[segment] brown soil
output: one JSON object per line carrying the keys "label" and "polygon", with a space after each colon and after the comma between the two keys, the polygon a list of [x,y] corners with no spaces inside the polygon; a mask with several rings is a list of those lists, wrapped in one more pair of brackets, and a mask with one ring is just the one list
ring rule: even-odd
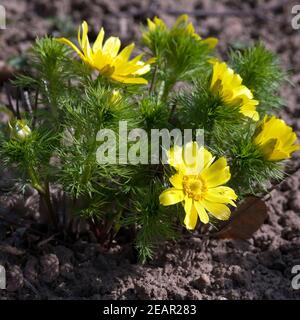
{"label": "brown soil", "polygon": [[[273,191],[268,201],[269,219],[249,241],[220,241],[201,238],[198,233],[185,233],[181,239],[161,245],[154,260],[145,265],[136,264],[136,254],[130,245],[116,244],[106,252],[94,241],[92,235],[75,240],[71,243],[62,239],[51,238],[44,242],[45,237],[33,232],[23,224],[11,225],[0,219],[0,264],[5,265],[8,271],[8,290],[0,290],[0,299],[300,299],[300,290],[293,290],[291,286],[291,268],[300,263],[300,172],[290,176],[278,189]],[[72,30],[82,19],[86,19],[93,28],[94,35],[102,24],[109,34],[118,34],[126,42],[138,38],[140,25],[149,15],[158,14],[169,23],[175,19],[176,12],[189,11],[201,14],[193,20],[204,35],[217,36],[220,40],[220,53],[223,54],[228,46],[260,39],[279,54],[284,67],[291,71],[290,77],[295,86],[284,86],[281,93],[286,102],[286,107],[280,114],[295,130],[300,137],[300,32],[291,28],[291,7],[297,1],[287,1],[282,5],[276,5],[285,1],[277,0],[262,1],[254,0],[243,1],[225,0],[219,1],[199,0],[179,1],[171,0],[158,1],[136,0],[99,0],[95,1],[75,0],[3,0],[2,4],[6,7],[8,30],[0,30],[0,61],[25,53],[36,37]],[[33,216],[37,205],[27,200],[34,196],[31,190],[27,190],[24,196],[6,194],[8,172],[0,172],[0,215],[6,219],[20,222],[26,212]],[[289,163],[288,171],[300,165],[300,152]]]}

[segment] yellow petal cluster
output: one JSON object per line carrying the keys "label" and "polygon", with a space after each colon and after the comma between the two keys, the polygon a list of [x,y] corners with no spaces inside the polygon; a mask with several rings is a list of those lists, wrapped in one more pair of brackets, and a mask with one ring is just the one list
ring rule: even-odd
{"label": "yellow petal cluster", "polygon": [[285,123],[284,120],[277,118],[274,116],[265,116],[262,122],[258,125],[254,138],[254,142],[259,148],[262,152],[265,158],[270,161],[279,161],[287,159],[291,157],[291,153],[297,150],[300,150],[300,144],[296,144],[297,137],[292,128]]}
{"label": "yellow petal cluster", "polygon": [[188,15],[184,14],[180,16],[179,16],[174,25],[169,30],[164,21],[157,17],[156,18],[155,16],[153,20],[149,19],[147,19],[148,31],[143,34],[144,39],[147,39],[149,36],[148,32],[153,32],[153,31],[158,30],[169,32],[170,32],[170,35],[182,34],[185,35],[190,36],[196,39],[197,40],[202,41],[202,43],[206,43],[212,50],[217,44],[219,39],[212,37],[207,38],[202,40],[201,36],[196,33],[193,24],[189,20],[189,19]]}
{"label": "yellow petal cluster", "polygon": [[129,84],[147,84],[147,80],[141,77],[140,76],[145,74],[150,71],[150,65],[151,61],[145,62],[141,61],[142,54],[137,56],[131,60],[129,60],[131,54],[134,48],[134,42],[126,47],[120,52],[121,42],[118,37],[110,37],[103,44],[105,32],[102,27],[92,47],[90,44],[88,34],[88,24],[84,21],[78,31],[78,40],[79,48],[69,40],[65,38],[59,38],[58,41],[67,45],[73,49],[86,64],[99,71],[100,74],[118,82]]}
{"label": "yellow petal cluster", "polygon": [[209,222],[209,214],[220,220],[227,220],[230,216],[230,210],[228,204],[235,206],[234,201],[238,198],[233,189],[224,185],[231,179],[230,171],[226,159],[222,157],[215,161],[215,159],[210,152],[203,147],[199,147],[197,142],[191,142],[182,147],[176,146],[168,151],[168,163],[178,171],[169,179],[173,187],[162,192],[159,199],[162,205],[167,206],[179,203],[183,204],[185,212],[185,217],[184,222],[187,229],[192,230],[195,228],[199,217],[200,221],[205,224]]}
{"label": "yellow petal cluster", "polygon": [[225,103],[231,106],[239,106],[239,111],[244,115],[251,118],[255,121],[259,121],[259,115],[256,110],[256,106],[260,103],[257,100],[253,99],[253,95],[251,91],[246,86],[242,84],[242,78],[237,74],[230,68],[229,68],[225,62],[221,62],[217,60],[210,61],[213,65],[213,73],[211,81],[211,88],[212,92],[219,95]]}

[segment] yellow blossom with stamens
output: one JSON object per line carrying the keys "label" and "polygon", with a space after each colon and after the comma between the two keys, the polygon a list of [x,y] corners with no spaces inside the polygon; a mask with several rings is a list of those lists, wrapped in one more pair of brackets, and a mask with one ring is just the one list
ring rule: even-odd
{"label": "yellow blossom with stamens", "polygon": [[110,37],[103,44],[104,38],[104,30],[102,27],[92,47],[90,45],[88,34],[88,24],[84,21],[78,31],[78,40],[79,48],[69,40],[65,38],[59,38],[58,41],[71,47],[86,64],[99,71],[100,74],[113,80],[116,81],[128,84],[147,84],[147,80],[141,77],[139,77],[150,71],[150,64],[152,60],[145,62],[141,61],[143,54],[137,56],[131,60],[129,60],[131,54],[134,48],[134,42],[126,47],[120,52],[121,42],[118,37]]}
{"label": "yellow blossom with stamens", "polygon": [[254,136],[254,142],[259,148],[262,152],[266,160],[273,161],[279,161],[287,159],[291,157],[291,153],[295,151],[300,150],[300,144],[296,144],[297,138],[295,133],[292,128],[285,123],[284,120],[277,118],[274,116],[266,116],[263,120],[258,126],[256,132]]}
{"label": "yellow blossom with stamens", "polygon": [[252,97],[253,95],[249,88],[242,84],[242,78],[237,74],[230,68],[229,68],[225,62],[221,62],[215,59],[210,61],[213,65],[213,71],[210,88],[211,88],[212,92],[219,95],[225,103],[231,106],[239,106],[239,111],[244,115],[251,118],[255,121],[259,121],[259,115],[256,110],[256,106],[260,103]]}
{"label": "yellow blossom with stamens", "polygon": [[185,212],[185,217],[184,222],[187,229],[193,230],[196,226],[199,217],[200,221],[205,224],[209,222],[209,214],[220,220],[227,220],[230,216],[230,210],[228,204],[235,206],[234,202],[237,198],[237,196],[232,188],[224,186],[230,179],[231,175],[226,159],[222,157],[215,161],[215,157],[206,149],[198,146],[197,142],[191,142],[182,147],[176,146],[168,151],[168,163],[178,171],[169,178],[172,187],[162,192],[159,199],[162,205],[167,206],[179,203],[183,204]]}

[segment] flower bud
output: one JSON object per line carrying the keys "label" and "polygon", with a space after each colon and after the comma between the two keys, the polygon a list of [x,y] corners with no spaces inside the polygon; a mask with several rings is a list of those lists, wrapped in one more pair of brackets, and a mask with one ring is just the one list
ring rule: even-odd
{"label": "flower bud", "polygon": [[9,125],[11,132],[11,137],[17,139],[21,140],[25,140],[28,136],[30,136],[32,132],[31,131],[30,127],[27,125],[25,120],[16,120],[14,124],[9,123]]}
{"label": "flower bud", "polygon": [[115,103],[119,102],[119,101],[121,98],[121,94],[119,90],[115,89],[112,92],[110,99],[110,102],[114,104]]}

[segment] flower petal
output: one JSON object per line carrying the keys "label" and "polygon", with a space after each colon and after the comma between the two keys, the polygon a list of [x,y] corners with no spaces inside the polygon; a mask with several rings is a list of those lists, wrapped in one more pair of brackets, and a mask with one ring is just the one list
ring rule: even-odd
{"label": "flower petal", "polygon": [[214,37],[209,37],[207,38],[202,40],[202,42],[207,44],[210,49],[214,49],[218,43],[218,39]]}
{"label": "flower petal", "polygon": [[102,46],[104,38],[105,33],[103,28],[102,27],[94,43],[93,47],[93,51],[94,53],[99,50],[102,50]]}
{"label": "flower petal", "polygon": [[115,75],[112,75],[111,77],[112,79],[122,83],[129,84],[148,84],[148,81],[146,79],[139,77],[123,77]]}
{"label": "flower petal", "polygon": [[80,44],[86,58],[89,59],[91,58],[91,49],[88,37],[88,25],[86,21],[83,21],[82,26],[82,35],[81,44]]}
{"label": "flower petal", "polygon": [[212,202],[223,203],[229,203],[232,201],[230,200],[235,200],[237,199],[237,195],[235,194],[234,190],[229,187],[224,186],[221,186],[213,188],[208,189],[208,190],[205,195],[205,199]]}
{"label": "flower petal", "polygon": [[202,200],[200,203],[204,206],[205,209],[218,219],[221,220],[228,220],[230,216],[231,213],[229,208],[225,205],[220,203],[214,203],[206,200]]}
{"label": "flower petal", "polygon": [[209,221],[209,217],[205,209],[200,203],[201,202],[195,201],[194,200],[194,205],[196,209],[199,216],[201,222],[205,224],[207,224]]}
{"label": "flower petal", "polygon": [[215,187],[224,184],[229,181],[231,176],[230,173],[229,166],[228,168],[226,158],[222,157],[221,157],[210,166],[203,170],[201,174],[202,178],[204,179],[207,186],[210,187]]}
{"label": "flower petal", "polygon": [[115,58],[117,55],[119,51],[121,44],[120,39],[116,37],[109,37],[104,44],[103,49],[103,53],[108,55],[112,58]]}
{"label": "flower petal", "polygon": [[76,46],[76,45],[69,40],[65,38],[58,38],[57,41],[61,43],[65,44],[72,48],[80,57],[83,60],[85,60],[85,58],[83,54]]}
{"label": "flower petal", "polygon": [[192,209],[193,203],[193,199],[186,196],[185,197],[184,209],[186,213],[186,214],[190,214],[189,213]]}
{"label": "flower petal", "polygon": [[169,180],[174,187],[178,189],[182,189],[183,187],[182,183],[183,181],[183,175],[180,173],[176,173],[178,174],[175,174],[169,178]]}
{"label": "flower petal", "polygon": [[132,43],[131,44],[127,46],[120,52],[115,61],[116,64],[120,64],[128,61],[133,50],[136,44]]}
{"label": "flower petal", "polygon": [[135,75],[142,75],[149,72],[151,69],[151,68],[149,64],[146,64],[140,61],[141,62],[139,62],[136,64],[140,66],[139,69],[132,73]]}
{"label": "flower petal", "polygon": [[197,212],[194,206],[193,206],[189,212],[186,212],[185,219],[184,218],[184,223],[185,225],[188,230],[194,230],[196,226],[198,218]]}
{"label": "flower petal", "polygon": [[170,188],[162,192],[159,197],[159,200],[162,205],[167,206],[175,204],[183,201],[184,199],[184,194],[182,190],[179,190],[174,188]]}

